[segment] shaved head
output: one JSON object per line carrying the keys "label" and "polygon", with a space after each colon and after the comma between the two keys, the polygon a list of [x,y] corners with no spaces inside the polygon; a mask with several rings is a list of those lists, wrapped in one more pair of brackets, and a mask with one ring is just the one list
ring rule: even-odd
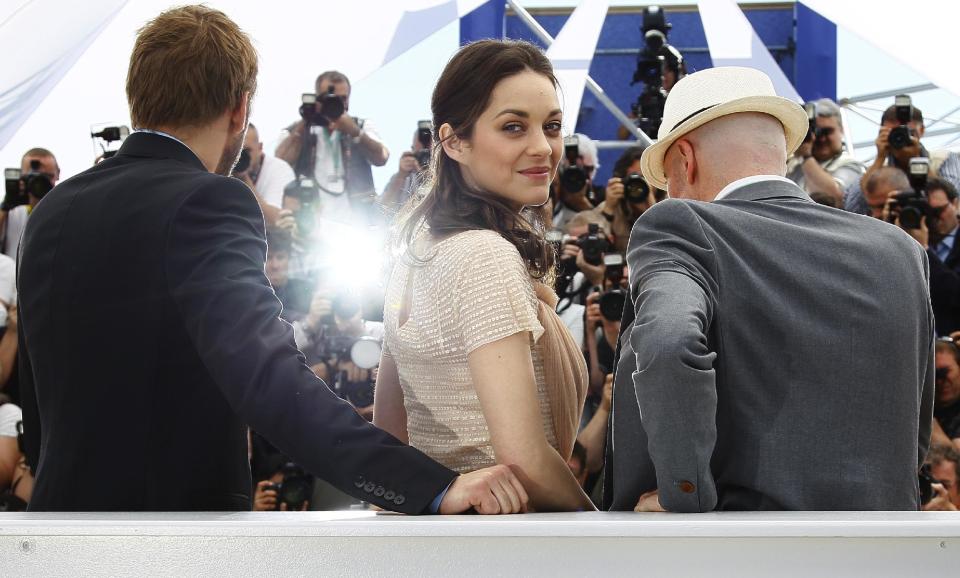
{"label": "shaved head", "polygon": [[721,117],[693,130],[672,144],[664,158],[664,166],[671,197],[711,201],[724,186],[743,177],[763,174],[784,175],[787,157],[785,132],[782,124],[775,117],[761,113],[739,113]]}

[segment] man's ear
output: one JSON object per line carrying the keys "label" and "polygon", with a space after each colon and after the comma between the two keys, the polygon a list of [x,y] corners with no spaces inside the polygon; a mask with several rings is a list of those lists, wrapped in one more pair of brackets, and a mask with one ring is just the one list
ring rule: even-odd
{"label": "man's ear", "polygon": [[234,109],[230,111],[230,124],[229,129],[231,134],[238,134],[244,131],[247,126],[249,108],[251,95],[250,92],[245,92],[238,105]]}
{"label": "man's ear", "polygon": [[677,158],[677,162],[682,163],[682,167],[684,171],[686,180],[688,185],[694,185],[697,177],[697,165],[695,152],[691,143],[685,139],[681,139],[676,142],[679,154]]}
{"label": "man's ear", "polygon": [[438,134],[441,144],[447,156],[459,162],[463,162],[464,156],[465,142],[457,135],[449,123],[444,123],[439,129]]}

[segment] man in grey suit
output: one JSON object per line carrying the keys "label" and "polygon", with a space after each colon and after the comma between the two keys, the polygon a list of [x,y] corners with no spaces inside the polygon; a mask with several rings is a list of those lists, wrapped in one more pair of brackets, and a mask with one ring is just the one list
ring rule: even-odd
{"label": "man in grey suit", "polygon": [[818,205],[783,175],[786,159],[806,137],[807,119],[798,104],[775,96],[770,80],[758,70],[716,67],[685,77],[669,94],[658,142],[646,150],[640,163],[650,185],[668,189],[672,198],[653,206],[635,223],[627,251],[633,307],[625,308],[605,469],[604,507],[615,510],[702,512],[714,510],[917,510],[919,469],[929,445],[934,387],[934,329],[927,282],[928,266],[924,250],[904,232],[884,222]]}

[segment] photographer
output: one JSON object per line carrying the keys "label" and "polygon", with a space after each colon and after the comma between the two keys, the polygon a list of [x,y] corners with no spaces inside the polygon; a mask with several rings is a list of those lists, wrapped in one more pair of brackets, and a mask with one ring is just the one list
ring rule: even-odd
{"label": "photographer", "polygon": [[[373,387],[379,355],[379,345],[383,337],[383,323],[364,320],[361,300],[347,289],[336,291],[328,287],[321,287],[315,292],[307,315],[301,320],[293,324],[298,346],[317,376],[330,386],[337,395],[351,403],[361,416],[372,420],[373,402]],[[355,358],[356,346],[361,340],[366,344],[376,344],[376,356],[371,364],[363,363],[366,367],[361,367]]]}
{"label": "photographer", "polygon": [[20,240],[31,210],[56,185],[60,175],[60,169],[55,157],[49,150],[42,148],[33,148],[25,153],[21,161],[19,184],[8,180],[4,199],[0,207],[0,226],[3,242],[2,252],[16,260]]}
{"label": "photographer", "polygon": [[960,350],[950,338],[941,338],[935,344],[935,362],[936,380],[935,385],[934,428],[931,444],[938,443],[952,445],[960,451]]}
{"label": "photographer", "polygon": [[240,159],[234,169],[232,176],[244,182],[255,192],[267,225],[272,226],[276,225],[280,216],[284,187],[296,178],[289,164],[265,153],[259,136],[259,132],[253,123],[249,123]]}
{"label": "photographer", "polygon": [[31,495],[33,483],[33,477],[22,450],[22,433],[20,429],[22,422],[22,410],[11,402],[7,396],[0,394],[0,511],[24,511]]}
{"label": "photographer", "polygon": [[864,174],[864,165],[843,150],[843,133],[840,108],[831,100],[824,98],[807,104],[808,112],[814,116],[808,136],[788,162],[786,177],[809,193],[818,192],[826,193],[833,197],[838,205],[842,204],[844,191],[859,179]]}
{"label": "photographer", "polygon": [[265,271],[268,279],[283,307],[280,317],[291,323],[306,316],[310,307],[312,296],[312,287],[308,281],[290,277],[290,261],[293,250],[292,238],[288,232],[275,227],[269,227],[266,232],[268,250]]}
{"label": "photographer", "polygon": [[612,235],[613,248],[620,253],[625,252],[633,224],[639,216],[657,201],[654,189],[650,187],[642,177],[640,166],[640,160],[643,150],[639,147],[630,147],[624,151],[614,166],[612,178],[608,181],[605,191],[605,199],[593,210],[608,222]]}
{"label": "photographer", "polygon": [[376,133],[371,121],[348,115],[351,86],[347,77],[338,71],[326,71],[319,75],[315,83],[316,101],[312,108],[306,102],[301,108],[302,119],[291,125],[276,150],[276,156],[290,164],[298,177],[311,177],[319,191],[319,202],[323,218],[346,223],[364,217],[363,212],[369,210],[375,195],[371,166],[384,166],[389,156],[389,151]]}
{"label": "photographer", "polygon": [[[637,56],[637,64],[630,86],[641,82],[644,87],[636,102],[632,104],[629,116],[641,130],[651,138],[657,138],[657,133],[662,120],[665,101],[676,82],[686,75],[687,71],[685,60],[679,51],[668,43],[668,34],[673,25],[666,21],[665,14],[659,6],[654,5],[644,8],[641,29],[644,45]],[[618,129],[618,136],[622,141],[631,137],[630,132],[621,125]]]}
{"label": "photographer", "polygon": [[429,168],[432,140],[432,132],[430,121],[421,121],[414,135],[411,150],[403,152],[399,160],[398,171],[392,176],[381,197],[381,204],[392,212],[397,212],[413,195],[421,182],[423,171]]}
{"label": "photographer", "polygon": [[592,210],[594,206],[589,199],[593,189],[592,178],[599,166],[596,143],[585,135],[578,134],[564,139],[564,155],[561,159],[558,176],[551,185],[551,198],[553,205],[552,224],[554,228],[563,229],[568,221],[579,212]]}
{"label": "photographer", "polygon": [[626,297],[625,289],[627,281],[623,257],[614,254],[607,262],[605,274],[601,286],[587,297],[586,306],[586,341],[590,374],[590,396],[596,398],[606,376],[613,373],[615,355]]}
{"label": "photographer", "polygon": [[310,499],[314,490],[315,479],[296,464],[291,462],[288,457],[277,450],[266,440],[255,432],[251,432],[251,467],[255,488],[252,511],[306,511],[310,509]]}
{"label": "photographer", "polygon": [[913,106],[908,97],[898,96],[897,101],[901,103],[892,105],[883,112],[879,133],[875,142],[877,150],[877,155],[860,180],[853,183],[844,194],[844,207],[847,211],[863,214],[870,214],[863,191],[871,174],[884,166],[893,166],[908,174],[910,159],[918,157],[930,158],[930,173],[951,182],[955,188],[960,184],[960,155],[947,151],[928,152],[921,142],[924,132],[923,115],[920,109]]}
{"label": "photographer", "polygon": [[603,261],[610,247],[607,224],[603,218],[591,211],[584,211],[573,216],[567,223],[564,230],[565,234],[558,239],[555,246],[558,255],[557,266],[558,271],[555,286],[559,299],[557,311],[564,319],[564,312],[572,304],[585,305],[587,295],[592,288],[602,285],[606,268]]}
{"label": "photographer", "polygon": [[917,212],[923,212],[917,227],[903,221],[904,201],[898,199],[903,193],[892,193],[888,202],[887,219],[901,227],[917,240],[927,251],[930,269],[930,295],[938,335],[945,336],[960,328],[960,247],[955,243],[958,227],[958,212],[960,205],[956,188],[946,179],[930,177],[920,190],[924,193],[915,200]]}
{"label": "photographer", "polygon": [[958,488],[958,479],[960,479],[960,455],[952,445],[933,444],[927,455],[921,476],[926,475],[931,486],[931,499],[922,506],[922,511],[958,511],[960,507],[960,488]]}
{"label": "photographer", "polygon": [[910,184],[906,174],[898,168],[886,166],[872,172],[866,180],[863,196],[869,209],[869,215],[875,218],[884,219],[884,210],[892,193],[910,189]]}

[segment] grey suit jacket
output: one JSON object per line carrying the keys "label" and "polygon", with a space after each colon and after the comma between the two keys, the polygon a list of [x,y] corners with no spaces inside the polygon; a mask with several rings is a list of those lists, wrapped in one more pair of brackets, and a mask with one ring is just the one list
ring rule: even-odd
{"label": "grey suit jacket", "polygon": [[667,199],[648,210],[634,225],[627,253],[633,309],[626,308],[615,379],[614,400],[605,467],[605,507],[614,510],[632,510],[642,492],[658,488],[661,504],[670,511],[751,510],[913,510],[918,508],[917,469],[925,457],[930,437],[934,388],[933,321],[929,298],[927,257],[919,245],[900,229],[878,220],[818,205],[794,184],[771,180],[742,186],[715,203]]}

